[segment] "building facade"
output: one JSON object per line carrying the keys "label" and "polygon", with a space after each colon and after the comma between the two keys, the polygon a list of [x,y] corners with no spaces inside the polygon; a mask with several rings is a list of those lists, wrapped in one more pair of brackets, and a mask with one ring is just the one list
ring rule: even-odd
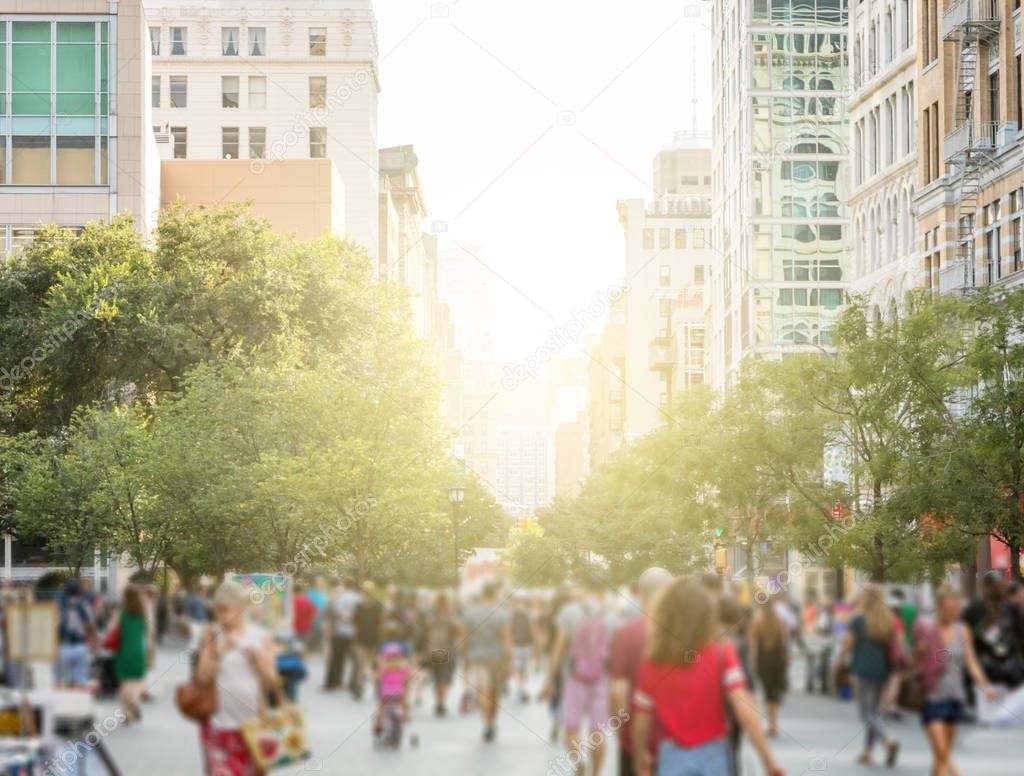
{"label": "building facade", "polygon": [[227,200],[252,201],[252,216],[268,220],[276,232],[303,240],[314,240],[326,233],[344,234],[344,185],[335,166],[327,159],[286,160],[268,161],[257,175],[246,160],[214,160],[164,159],[161,166],[161,201],[166,207],[180,198],[193,205],[216,205]]}
{"label": "building facade", "polygon": [[260,3],[219,0],[196,4],[173,0],[147,0],[149,43],[153,64],[149,95],[154,127],[171,134],[175,159],[247,159],[258,174],[266,160],[324,158],[334,161],[345,187],[345,225],[348,235],[377,261],[379,234],[379,179],[377,137],[378,77],[378,47],[375,18],[370,0],[264,0]]}
{"label": "building facade", "polygon": [[962,294],[987,285],[1016,285],[1023,281],[1022,226],[1024,219],[1024,139],[1021,135],[1022,123],[1021,9],[1018,0],[961,0],[952,3],[924,0],[917,5],[919,92],[917,141],[919,149],[918,171],[921,185],[914,198],[918,215],[917,234],[925,285],[939,293]]}
{"label": "building facade", "polygon": [[674,146],[659,153],[654,162],[654,198],[650,203],[638,198],[617,203],[625,240],[625,383],[629,394],[623,429],[627,441],[643,436],[664,423],[666,408],[677,392],[704,381],[704,318],[703,291],[711,258],[710,243],[710,151],[704,138],[679,135]]}
{"label": "building facade", "polygon": [[106,221],[124,210],[137,216],[140,231],[148,234],[159,206],[159,161],[150,126],[144,14],[139,0],[125,0],[114,5],[104,0],[35,0],[7,4],[7,11],[0,14],[0,80],[3,92],[0,131],[0,252],[8,252],[31,242],[37,226],[52,223],[74,228],[95,220]]}
{"label": "building facade", "polygon": [[712,167],[713,191],[712,243],[714,247],[708,314],[710,330],[710,381],[722,387],[735,381],[742,360],[749,355],[780,359],[787,351],[828,349],[832,328],[844,303],[851,278],[847,180],[849,154],[848,95],[848,17],[846,0],[819,0],[798,4],[742,0],[717,0],[712,11],[714,54],[712,69],[714,115]]}
{"label": "building facade", "polygon": [[381,240],[378,261],[378,273],[381,278],[391,280],[409,289],[414,324],[418,334],[425,338],[436,338],[439,323],[438,270],[437,237],[425,231],[425,219],[428,214],[418,170],[418,159],[411,144],[383,149],[379,151],[381,209],[380,216]]}
{"label": "building facade", "polygon": [[587,409],[589,470],[594,471],[601,467],[624,443],[626,409],[629,396],[625,383],[626,365],[626,300],[624,296],[613,302],[601,332],[584,340],[584,351],[589,354],[587,377]]}
{"label": "building facade", "polygon": [[916,86],[917,80],[916,10],[911,0],[863,0],[850,8],[849,19],[851,52],[850,81],[852,90],[849,105],[852,146],[849,203],[852,226],[853,277],[852,290],[867,300],[877,316],[895,317],[906,292],[923,284],[913,203],[917,185],[918,169],[916,133]]}

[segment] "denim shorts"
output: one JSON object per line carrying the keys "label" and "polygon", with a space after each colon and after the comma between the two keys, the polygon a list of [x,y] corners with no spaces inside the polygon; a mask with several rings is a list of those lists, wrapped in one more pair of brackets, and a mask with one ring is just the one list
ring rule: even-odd
{"label": "denim shorts", "polygon": [[88,682],[91,656],[88,646],[84,644],[61,644],[59,648],[59,654],[57,666],[57,678],[59,682],[70,685],[84,685]]}
{"label": "denim shorts", "polygon": [[721,738],[690,748],[682,747],[672,741],[663,741],[660,745],[657,764],[657,776],[731,776],[731,763],[728,743],[726,738]]}
{"label": "denim shorts", "polygon": [[921,710],[922,725],[927,725],[936,721],[951,725],[959,723],[963,721],[963,703],[956,700],[949,701],[927,702]]}

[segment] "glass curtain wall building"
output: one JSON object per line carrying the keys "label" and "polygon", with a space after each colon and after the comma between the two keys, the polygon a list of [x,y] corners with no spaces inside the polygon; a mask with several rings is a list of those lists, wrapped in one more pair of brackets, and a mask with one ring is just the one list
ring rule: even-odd
{"label": "glass curtain wall building", "polygon": [[136,217],[136,226],[144,235],[151,231],[159,205],[160,163],[150,115],[152,101],[148,37],[141,0],[48,0],[44,3],[21,3],[24,12],[0,12],[0,256],[30,243],[41,224],[52,224],[78,229],[91,221],[109,221],[115,214],[127,211]]}
{"label": "glass curtain wall building", "polygon": [[8,19],[0,22],[0,74],[3,80],[2,104],[3,148],[2,183],[9,185],[105,185],[108,180],[108,142],[110,95],[109,73],[110,69],[109,22],[100,20],[76,21],[37,20],[17,21]]}
{"label": "glass curtain wall building", "polygon": [[840,0],[718,0],[713,14],[714,62],[713,230],[717,249],[711,277],[711,381],[726,386],[736,377],[741,359],[752,353],[777,358],[792,350],[829,348],[832,328],[844,302],[850,277],[846,180],[849,155],[847,105],[848,85],[847,1]]}

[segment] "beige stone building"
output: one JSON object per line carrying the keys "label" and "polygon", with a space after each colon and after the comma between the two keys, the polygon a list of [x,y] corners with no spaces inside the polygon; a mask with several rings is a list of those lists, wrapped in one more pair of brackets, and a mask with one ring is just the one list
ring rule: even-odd
{"label": "beige stone building", "polygon": [[852,291],[864,297],[878,316],[895,317],[907,291],[923,284],[913,206],[918,174],[916,132],[917,43],[913,6],[910,0],[863,0],[852,7],[849,13],[851,58],[850,69],[851,96],[848,103],[851,143],[849,207],[852,224]]}
{"label": "beige stone building", "polygon": [[1024,261],[1021,252],[1024,205],[1024,171],[1022,167],[1021,11],[1019,0],[923,0],[917,5],[919,102],[917,139],[919,152],[918,171],[921,185],[915,196],[918,238],[925,284],[940,293],[960,294],[985,285],[1020,283]]}
{"label": "beige stone building", "polygon": [[379,232],[377,113],[379,91],[377,27],[371,0],[205,0],[145,0],[153,68],[149,91],[156,126],[173,136],[173,158],[279,160],[322,158],[333,160],[345,185],[345,232],[377,261]]}
{"label": "beige stone building", "polygon": [[102,0],[11,0],[0,13],[0,75],[3,92],[3,111],[0,115],[0,251],[9,251],[30,242],[37,227],[50,222],[74,228],[127,211],[136,215],[142,232],[149,233],[159,205],[159,161],[150,127],[148,42],[141,0],[112,3]]}

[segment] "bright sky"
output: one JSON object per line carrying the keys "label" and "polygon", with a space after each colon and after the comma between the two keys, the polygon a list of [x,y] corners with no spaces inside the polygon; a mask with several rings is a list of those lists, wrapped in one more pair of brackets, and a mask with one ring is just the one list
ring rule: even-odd
{"label": "bright sky", "polygon": [[547,331],[562,324],[622,277],[624,257],[616,200],[650,195],[652,157],[672,140],[673,131],[690,128],[694,56],[697,64],[702,129],[710,126],[710,42],[708,1],[688,0],[457,0],[449,4],[421,0],[376,0],[381,52],[380,146],[414,144],[432,220],[447,222],[448,240],[459,246],[479,246],[498,275],[497,356],[520,360],[544,341]]}

